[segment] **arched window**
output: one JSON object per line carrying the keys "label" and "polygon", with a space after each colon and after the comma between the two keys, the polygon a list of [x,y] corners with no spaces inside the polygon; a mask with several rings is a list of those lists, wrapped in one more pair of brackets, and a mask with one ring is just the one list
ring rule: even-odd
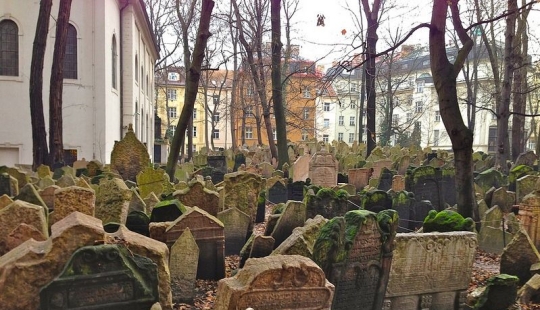
{"label": "arched window", "polygon": [[18,34],[18,28],[15,22],[8,20],[4,20],[0,22],[0,75],[11,76],[18,76],[19,57]]}
{"label": "arched window", "polygon": [[134,69],[135,77],[135,81],[138,82],[138,57],[136,54],[135,59],[135,71]]}
{"label": "arched window", "polygon": [[63,73],[65,79],[77,79],[77,32],[75,28],[72,24],[69,24],[67,32],[66,50],[64,60],[64,68]]}
{"label": "arched window", "polygon": [[115,35],[113,35],[112,40],[112,87],[115,89],[117,89],[117,60],[118,56],[117,51],[117,44]]}

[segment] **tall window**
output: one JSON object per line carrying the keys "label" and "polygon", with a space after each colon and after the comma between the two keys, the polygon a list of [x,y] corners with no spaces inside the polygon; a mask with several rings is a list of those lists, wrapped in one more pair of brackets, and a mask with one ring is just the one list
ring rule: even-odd
{"label": "tall window", "polygon": [[339,126],[344,126],[344,116],[339,116],[338,122]]}
{"label": "tall window", "polygon": [[329,128],[329,119],[325,119],[324,118],[323,123],[324,128]]}
{"label": "tall window", "polygon": [[352,126],[355,126],[355,116],[350,116],[350,124],[348,125]]}
{"label": "tall window", "polygon": [[309,119],[309,108],[304,108],[303,111],[303,119]]}
{"label": "tall window", "polygon": [[302,141],[307,141],[308,139],[308,131],[306,129],[302,129],[301,137]]}
{"label": "tall window", "polygon": [[245,138],[248,139],[252,139],[253,137],[253,132],[252,127],[246,127],[245,132]]}
{"label": "tall window", "polygon": [[415,106],[415,112],[417,113],[421,113],[423,110],[423,101],[416,101]]}
{"label": "tall window", "polygon": [[329,135],[325,134],[324,136],[323,134],[323,142],[328,143],[329,141]]}
{"label": "tall window", "polygon": [[118,56],[117,51],[117,46],[116,37],[117,36],[113,35],[112,40],[112,48],[111,53],[112,59],[112,87],[117,90],[117,60]]}
{"label": "tall window", "polygon": [[350,92],[356,92],[357,90],[357,84],[355,83],[351,83],[350,88]]}
{"label": "tall window", "polygon": [[167,99],[170,100],[177,100],[177,90],[175,89],[167,89]]}
{"label": "tall window", "polygon": [[352,109],[356,109],[357,105],[356,107],[356,100],[351,100],[350,103],[350,108]]}
{"label": "tall window", "polygon": [[168,138],[172,138],[174,135],[176,130],[176,126],[172,125],[170,125],[167,131],[166,135]]}
{"label": "tall window", "polygon": [[169,107],[168,110],[168,114],[170,118],[176,118],[177,116],[177,108],[175,107]]}
{"label": "tall window", "polygon": [[441,118],[440,111],[435,111],[435,122],[440,122],[441,120]]}
{"label": "tall window", "polygon": [[214,114],[213,112],[213,121],[216,122],[216,123],[220,121],[220,116],[219,112],[215,112]]}
{"label": "tall window", "polygon": [[488,140],[488,152],[492,153],[496,151],[497,149],[497,135],[498,135],[496,126],[492,126],[494,127],[489,127]]}
{"label": "tall window", "polygon": [[193,137],[197,137],[197,127],[195,126],[193,126]]}
{"label": "tall window", "polygon": [[135,76],[135,80],[137,83],[139,78],[137,77],[139,76],[138,73],[138,57],[139,56],[135,55],[135,65],[134,69],[135,68],[134,72]]}
{"label": "tall window", "polygon": [[394,114],[392,117],[392,125],[393,127],[397,127],[399,123],[399,116],[398,114]]}
{"label": "tall window", "polygon": [[14,21],[8,20],[4,20],[0,22],[0,75],[11,76],[18,76],[19,58],[18,33],[18,28]]}
{"label": "tall window", "polygon": [[330,103],[326,102],[325,102],[323,106],[323,111],[330,111]]}
{"label": "tall window", "polygon": [[412,119],[412,112],[411,114],[410,112],[406,114],[407,123],[408,121],[409,123]]}
{"label": "tall window", "polygon": [[219,136],[220,132],[219,129],[214,129],[213,131],[212,138],[214,139],[218,139],[221,137]]}
{"label": "tall window", "polygon": [[353,143],[354,142],[354,138],[355,134],[353,133],[349,133],[349,143]]}
{"label": "tall window", "polygon": [[193,119],[195,120],[197,117],[197,110],[195,107],[193,110]]}
{"label": "tall window", "polygon": [[65,53],[64,62],[63,77],[66,79],[77,79],[77,32],[75,28],[71,23],[68,26],[67,34],[66,49]]}
{"label": "tall window", "polygon": [[419,93],[423,93],[425,84],[425,81],[423,80],[419,80],[418,82],[417,80],[417,85],[416,92]]}
{"label": "tall window", "polygon": [[311,98],[310,89],[310,88],[306,86],[306,87],[303,88],[303,97],[306,98]]}
{"label": "tall window", "polygon": [[344,134],[342,133],[338,133],[338,141],[343,141],[343,138]]}
{"label": "tall window", "polygon": [[218,105],[219,103],[219,96],[217,95],[213,95],[212,97],[214,106]]}
{"label": "tall window", "polygon": [[245,117],[253,117],[253,107],[251,106],[247,106],[245,110]]}
{"label": "tall window", "polygon": [[440,135],[440,131],[438,130],[434,130],[434,146],[438,146],[439,144]]}
{"label": "tall window", "polygon": [[273,139],[274,141],[277,140],[277,133],[275,128],[272,129]]}
{"label": "tall window", "polygon": [[142,84],[141,87],[142,92],[144,92],[144,67],[141,65],[140,75],[141,83]]}

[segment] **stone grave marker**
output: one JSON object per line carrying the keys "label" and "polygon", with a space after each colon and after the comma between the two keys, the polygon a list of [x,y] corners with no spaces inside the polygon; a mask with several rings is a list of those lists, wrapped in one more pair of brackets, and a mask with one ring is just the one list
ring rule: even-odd
{"label": "stone grave marker", "polygon": [[349,169],[348,172],[349,179],[349,183],[355,186],[357,190],[361,190],[366,186],[368,185],[370,177],[371,177],[372,173],[372,168],[356,168],[352,169]]}
{"label": "stone grave marker", "polygon": [[[337,217],[331,220],[322,228],[314,247],[314,260],[324,271],[330,282],[334,284],[336,288],[332,308],[336,310],[343,309],[362,309],[369,310],[382,308],[392,257],[392,247],[398,223],[397,211],[387,210],[378,215],[372,212],[364,210],[349,211],[344,217]],[[381,223],[377,219],[381,217]]]}
{"label": "stone grave marker", "polygon": [[10,232],[17,228],[22,222],[33,226],[46,237],[49,237],[45,209],[41,206],[36,205],[20,200],[16,200],[0,210],[0,256],[6,252],[4,248],[6,239]]}
{"label": "stone grave marker", "polygon": [[287,202],[288,198],[288,193],[286,185],[281,181],[277,181],[267,190],[268,194],[268,201],[274,204],[282,203]]}
{"label": "stone grave marker", "polygon": [[484,171],[478,174],[475,178],[475,182],[486,192],[492,187],[498,188],[506,184],[506,182],[502,173],[492,168]]}
{"label": "stone grave marker", "polygon": [[72,175],[67,174],[65,174],[56,181],[56,185],[62,188],[73,186],[76,184],[75,180]]}
{"label": "stone grave marker", "polygon": [[198,207],[188,208],[188,211],[184,213],[168,227],[165,234],[166,243],[171,246],[178,239],[185,229],[189,227],[195,239],[200,250],[199,260],[197,274],[197,279],[214,280],[218,280],[225,277],[225,258],[224,249],[225,245],[224,228],[223,223],[216,218]]}
{"label": "stone grave marker", "polygon": [[311,157],[309,154],[305,154],[305,155],[298,157],[291,167],[292,172],[292,176],[293,182],[300,181],[306,181],[306,180],[309,176],[310,163]]}
{"label": "stone grave marker", "polygon": [[537,220],[540,218],[540,189],[537,189],[524,197],[522,201],[519,205],[518,218],[527,234],[538,249],[540,246],[540,221]]}
{"label": "stone grave marker", "polygon": [[93,190],[83,188],[75,186],[63,188],[57,189],[54,193],[54,211],[50,217],[50,223],[53,224],[73,212],[77,211],[91,216],[95,216],[95,208],[96,196]]}
{"label": "stone grave marker", "polygon": [[380,211],[392,208],[392,199],[387,192],[380,190],[373,190],[375,191],[370,191],[365,194],[361,207],[366,210],[371,211],[376,213]]}
{"label": "stone grave marker", "polygon": [[55,185],[53,185],[43,189],[38,192],[43,201],[46,205],[48,207],[49,211],[53,211],[54,209],[55,190],[59,189],[61,188]]}
{"label": "stone grave marker", "polygon": [[399,192],[405,190],[405,179],[403,175],[394,175],[392,179],[392,190],[395,192]]}
{"label": "stone grave marker", "polygon": [[[0,167],[0,173],[7,173],[12,177],[17,180],[17,191],[22,189],[28,182],[29,184],[29,177],[28,175],[17,168],[2,166],[4,167]],[[15,195],[17,194],[15,192],[12,188],[12,194]],[[13,180],[12,182],[12,187],[13,185]]]}
{"label": "stone grave marker", "polygon": [[10,197],[14,196],[12,189],[10,178],[10,175],[7,173],[4,173],[0,174],[0,195],[6,195]]}
{"label": "stone grave marker", "polygon": [[50,186],[55,185],[55,181],[49,176],[45,176],[47,177],[40,178],[38,182],[36,183],[35,184],[36,187],[40,189],[40,190]]}
{"label": "stone grave marker", "polygon": [[146,205],[136,188],[131,188],[132,193],[132,197],[129,206],[128,215],[130,212],[137,211],[141,211],[146,213]]}
{"label": "stone grave marker", "polygon": [[491,207],[498,205],[504,213],[507,213],[511,211],[512,207],[515,203],[515,194],[516,193],[507,191],[504,187],[500,187],[493,192],[493,195],[491,199]]}
{"label": "stone grave marker", "polygon": [[212,215],[216,217],[218,212],[219,206],[219,194],[216,192],[205,187],[201,182],[196,181],[189,184],[188,187],[174,192],[173,195],[174,198],[179,200],[183,205],[192,207],[197,206]]}
{"label": "stone grave marker", "polygon": [[435,168],[430,166],[422,166],[414,169],[406,178],[406,190],[415,194],[417,201],[425,200],[429,200],[438,211],[444,209],[444,207],[440,184],[437,177],[437,173]]}
{"label": "stone grave marker", "polygon": [[415,233],[397,234],[395,241],[395,246],[385,298],[386,309],[396,310],[438,309],[436,310],[464,309],[469,284],[477,245],[476,233],[466,232],[447,232],[445,233]]}
{"label": "stone grave marker", "polygon": [[103,224],[106,224],[110,222],[125,224],[127,217],[130,203],[132,196],[132,192],[126,185],[124,181],[118,178],[114,178],[110,180],[106,179],[101,181],[96,191],[96,199],[95,216],[102,220]]}
{"label": "stone grave marker", "polygon": [[162,193],[169,194],[173,192],[173,188],[170,182],[168,176],[163,169],[159,168],[155,169],[149,166],[144,168],[144,169],[136,175],[136,179],[139,190],[141,196],[144,197],[148,196],[150,192],[154,192],[156,196],[160,196]]}
{"label": "stone grave marker", "polygon": [[415,230],[415,224],[416,223],[412,222],[413,216],[413,208],[415,201],[413,193],[410,193],[403,190],[396,193],[392,201],[392,208],[398,212],[399,220],[399,224],[397,230],[398,233],[404,232],[410,232]]}
{"label": "stone grave marker", "polygon": [[14,229],[9,233],[5,239],[5,251],[8,252],[15,248],[21,244],[32,238],[37,241],[42,241],[46,240],[46,238],[41,231],[39,231],[35,226],[24,223],[21,223]]}
{"label": "stone grave marker", "polygon": [[498,206],[494,206],[485,212],[482,218],[482,223],[478,238],[479,248],[485,252],[492,253],[501,254],[504,248],[512,239],[512,234],[505,229],[503,229],[502,223],[504,219],[503,211]]}
{"label": "stone grave marker", "polygon": [[516,160],[516,161],[512,167],[512,169],[520,165],[524,165],[532,167],[535,163],[535,162],[538,158],[538,156],[533,152],[535,151],[526,151],[528,152],[521,153]]}
{"label": "stone grave marker", "polygon": [[46,203],[42,199],[34,185],[30,183],[27,183],[26,185],[21,188],[19,194],[12,200],[20,200],[28,202],[32,204],[42,206],[47,214],[48,212]]}
{"label": "stone grave marker", "polygon": [[325,225],[328,220],[318,214],[315,218],[309,219],[305,222],[304,226],[295,228],[290,236],[279,245],[272,253],[272,255],[282,254],[283,255],[300,255],[313,259],[313,247],[322,226]]}
{"label": "stone grave marker", "polygon": [[244,153],[238,152],[240,153],[235,154],[233,172],[234,172],[238,171],[241,165],[246,165],[246,157]]}
{"label": "stone grave marker", "polygon": [[238,255],[240,252],[246,241],[246,237],[250,226],[251,220],[250,216],[236,208],[231,208],[218,213],[217,218],[222,222],[224,226],[225,244],[225,255]]}
{"label": "stone grave marker", "polygon": [[169,265],[171,276],[171,287],[173,295],[173,302],[178,303],[192,303],[195,296],[195,285],[198,266],[199,254],[199,248],[188,226],[171,247]]}
{"label": "stone grave marker", "polygon": [[274,255],[268,257],[248,260],[243,269],[234,277],[221,280],[218,285],[216,304],[216,310],[255,309],[259,310],[292,309],[304,310],[313,309],[330,310],[334,291],[334,286],[326,279],[322,270],[310,259],[297,255]]}
{"label": "stone grave marker", "polygon": [[148,310],[158,299],[158,290],[157,267],[151,259],[131,253],[127,248],[119,245],[108,245],[102,245],[82,247],[75,252],[60,275],[40,291],[40,310],[72,309],[102,309],[106,310],[121,309]]}
{"label": "stone grave marker", "polygon": [[0,210],[7,206],[8,205],[14,201],[8,196],[9,195],[3,194],[4,195],[0,196]]}
{"label": "stone grave marker", "polygon": [[256,258],[265,257],[271,254],[274,248],[275,240],[272,236],[255,235],[249,253],[249,258]]}
{"label": "stone grave marker", "polygon": [[283,209],[282,213],[275,226],[271,234],[271,236],[275,239],[274,248],[278,247],[281,243],[291,235],[293,230],[297,227],[302,227],[306,220],[306,206],[304,203],[296,201],[288,201]]}
{"label": "stone grave marker", "polygon": [[153,192],[143,199],[146,206],[146,213],[150,215],[155,205],[161,201],[159,199]]}
{"label": "stone grave marker", "polygon": [[123,139],[115,144],[111,153],[111,169],[118,171],[124,180],[128,180],[135,181],[138,173],[151,164],[149,155],[145,145],[138,140],[134,132],[131,124],[130,124],[127,132]]}
{"label": "stone grave marker", "polygon": [[151,222],[163,222],[174,221],[180,217],[184,212],[185,214],[186,207],[181,204],[179,200],[174,199],[172,200],[167,200],[158,202],[154,207],[151,212],[150,219]]}
{"label": "stone grave marker", "polygon": [[289,179],[289,182],[287,187],[288,199],[286,200],[303,201],[304,197],[304,192],[305,182],[301,181],[292,182],[292,179]]}
{"label": "stone grave marker", "polygon": [[516,202],[519,204],[526,195],[536,190],[536,185],[539,178],[538,176],[528,175],[527,175],[517,179],[516,184]]}
{"label": "stone grave marker", "polygon": [[392,188],[392,180],[394,175],[388,168],[384,167],[383,166],[379,179],[379,183],[377,189],[384,191],[387,191]]}
{"label": "stone grave marker", "polygon": [[318,186],[331,188],[337,185],[337,178],[338,162],[332,154],[323,151],[315,154],[311,159],[309,163],[309,178],[311,179],[311,183]]}
{"label": "stone grave marker", "polygon": [[213,184],[216,184],[223,181],[224,177],[224,175],[228,172],[227,169],[226,157],[224,156],[208,156],[207,161],[209,166],[213,168],[211,175]]}
{"label": "stone grave marker", "polygon": [[274,167],[270,163],[266,162],[263,162],[258,165],[258,166],[261,171],[261,173],[263,177],[268,179],[268,178],[272,177],[272,175],[274,171]]}
{"label": "stone grave marker", "polygon": [[148,215],[142,211],[133,211],[128,214],[125,225],[130,231],[135,232],[144,236],[149,237],[149,227],[150,219]]}
{"label": "stone grave marker", "polygon": [[343,216],[348,210],[348,194],[344,191],[341,190],[337,192],[331,189],[323,188],[318,191],[317,194],[307,194],[305,199],[306,209],[306,214],[307,218],[313,218],[319,214],[326,218],[330,219],[336,216]]}
{"label": "stone grave marker", "polygon": [[258,200],[260,192],[265,188],[264,183],[262,178],[258,175],[242,171],[226,174],[223,184],[224,195],[223,198],[223,210],[234,207],[236,207],[243,212],[251,216],[253,221],[255,221]]}

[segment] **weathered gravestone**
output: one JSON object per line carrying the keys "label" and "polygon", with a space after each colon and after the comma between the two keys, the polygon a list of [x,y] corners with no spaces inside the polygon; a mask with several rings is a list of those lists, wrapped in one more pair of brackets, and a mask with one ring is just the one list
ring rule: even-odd
{"label": "weathered gravestone", "polygon": [[296,159],[292,166],[292,176],[293,182],[300,181],[306,181],[306,180],[309,176],[309,171],[311,156],[307,154],[306,154]]}
{"label": "weathered gravestone", "polygon": [[331,188],[337,185],[337,178],[338,162],[332,154],[323,151],[315,154],[311,159],[309,163],[309,178],[311,179],[311,183],[318,186]]}
{"label": "weathered gravestone", "polygon": [[62,272],[58,277],[42,289],[40,293],[40,310],[72,309],[135,310],[148,310],[158,299],[158,284],[156,264],[151,259],[131,253],[127,248],[117,245],[99,245],[80,248],[74,253]]}
{"label": "weathered gravestone", "polygon": [[175,242],[171,248],[170,254],[169,265],[171,276],[171,288],[173,296],[173,302],[182,303],[192,303],[195,296],[195,284],[198,266],[199,253],[199,249],[195,240],[189,228],[186,228],[179,238]]}
{"label": "weathered gravestone", "polygon": [[387,191],[392,188],[392,179],[394,175],[394,173],[387,168],[385,166],[380,173],[379,182],[377,189],[384,191]]}
{"label": "weathered gravestone", "polygon": [[239,153],[235,154],[235,155],[233,171],[234,172],[238,171],[241,165],[245,165],[246,163],[246,158],[244,154],[242,153]]}
{"label": "weathered gravestone", "polygon": [[394,175],[392,178],[392,184],[391,189],[395,192],[399,192],[405,190],[405,179],[403,175]]}
{"label": "weathered gravestone", "polygon": [[7,206],[8,205],[14,201],[8,196],[9,195],[3,194],[4,195],[0,196],[0,210]]}
{"label": "weathered gravestone", "polygon": [[498,188],[505,185],[506,181],[502,173],[495,169],[491,168],[480,173],[475,177],[475,183],[477,184],[486,192],[493,187]]}
{"label": "weathered gravestone", "polygon": [[399,223],[398,227],[397,232],[410,232],[415,230],[415,223],[412,221],[413,217],[413,207],[415,203],[414,194],[408,192],[404,191],[397,192],[392,199],[392,208],[398,212],[399,218]]}
{"label": "weathered gravestone", "polygon": [[287,187],[288,199],[286,200],[303,201],[304,197],[304,189],[306,184],[304,181],[300,181],[292,182],[292,178],[291,180],[290,178]]}
{"label": "weathered gravestone", "polygon": [[57,189],[54,194],[54,212],[51,213],[50,222],[52,224],[67,216],[72,212],[77,211],[92,216],[95,214],[95,204],[96,198],[95,193],[92,189],[87,189],[75,186]]}
{"label": "weathered gravestone", "polygon": [[133,211],[128,214],[125,226],[131,231],[135,232],[144,236],[149,237],[149,227],[150,219],[148,215],[142,211]]}
{"label": "weathered gravestone", "polygon": [[103,225],[110,222],[114,222],[124,224],[127,218],[130,203],[132,196],[132,191],[128,188],[123,180],[116,178],[109,180],[105,179],[101,182],[96,191],[96,199],[95,216],[103,221]]}
{"label": "weathered gravestone", "polygon": [[307,194],[305,202],[306,206],[306,214],[307,218],[313,218],[318,214],[323,216],[328,219],[330,219],[336,216],[343,216],[348,210],[348,193],[343,190],[334,191],[334,190],[327,188],[322,188],[315,195],[311,194]]}
{"label": "weathered gravestone", "polygon": [[179,238],[186,228],[190,228],[200,250],[199,260],[197,274],[197,279],[214,280],[218,280],[225,277],[225,258],[224,249],[225,245],[224,228],[223,223],[216,218],[205,211],[197,207],[190,208],[177,219],[166,229],[165,237],[165,241],[170,247]]}
{"label": "weathered gravestone", "polygon": [[288,193],[287,188],[284,182],[278,181],[277,180],[269,189],[268,187],[267,194],[268,192],[267,199],[268,201],[274,204],[283,203],[287,201],[288,199]]}
{"label": "weathered gravestone", "polygon": [[397,211],[391,210],[385,210],[378,214],[364,210],[349,211],[344,217],[337,217],[331,220],[322,228],[314,247],[313,257],[315,262],[322,268],[330,282],[334,283],[336,290],[331,309],[360,309],[371,310],[382,309],[392,258],[393,243],[398,223]]}
{"label": "weathered gravestone", "polygon": [[290,236],[293,230],[297,227],[303,226],[306,220],[306,206],[304,203],[296,201],[288,201],[283,209],[282,213],[277,222],[271,234],[271,236],[275,239],[274,248],[278,246],[286,239]]}
{"label": "weathered gravestone", "polygon": [[243,212],[251,216],[253,221],[255,221],[257,207],[257,203],[260,191],[264,190],[264,183],[262,178],[258,175],[246,172],[240,171],[238,172],[226,174],[223,184],[224,195],[223,198],[223,210],[234,207],[236,207]]}
{"label": "weathered gravestone", "polygon": [[10,175],[7,173],[4,173],[0,174],[0,195],[4,195],[4,194],[11,197],[12,196],[14,196],[13,193],[10,181]]}
{"label": "weathered gravestone", "polygon": [[151,167],[146,167],[136,175],[136,179],[140,194],[143,197],[147,197],[152,191],[156,196],[160,196],[162,193],[169,194],[173,191],[173,187],[169,181],[169,177],[162,168],[155,169]]}
{"label": "weathered gravestone", "polygon": [[138,140],[134,132],[131,124],[130,124],[127,132],[123,139],[115,144],[111,153],[111,169],[118,171],[124,180],[128,180],[135,181],[138,173],[150,165],[150,158],[145,145]]}
{"label": "weathered gravestone", "polygon": [[470,281],[477,243],[475,233],[467,232],[448,232],[444,233],[415,233],[397,234],[395,241],[395,246],[388,284],[386,291],[386,310],[415,310],[419,309],[448,310],[464,309],[467,293],[467,289]]}
{"label": "weathered gravestone", "polygon": [[283,255],[300,255],[312,259],[313,255],[313,247],[321,228],[325,225],[328,220],[318,214],[315,218],[309,219],[305,222],[304,226],[295,228],[290,236],[277,247],[275,249],[272,253],[272,255],[282,254]]}
{"label": "weathered gravestone", "polygon": [[445,205],[447,204],[451,206],[456,203],[456,194],[454,178],[455,172],[451,169],[439,169],[429,166],[422,166],[415,169],[409,174],[406,177],[405,186],[407,191],[413,192],[418,201],[425,200],[429,200],[438,211],[445,209]]}
{"label": "weathered gravestone", "polygon": [[184,213],[186,212],[186,207],[181,204],[179,200],[175,199],[171,200],[167,200],[159,202],[155,205],[151,212],[150,219],[151,222],[163,222],[174,221]]}
{"label": "weathered gravestone", "polygon": [[504,216],[502,209],[497,205],[486,211],[482,218],[482,222],[480,231],[478,237],[479,248],[485,252],[492,253],[501,254],[504,248],[512,239],[512,235],[505,227],[508,223],[503,226]]}
{"label": "weathered gravestone", "polygon": [[215,185],[216,184],[223,181],[224,180],[224,176],[227,172],[227,168],[226,157],[224,156],[208,156],[207,160],[208,166],[213,168],[211,174],[212,181]]}
{"label": "weathered gravestone", "polygon": [[377,212],[388,209],[392,209],[392,199],[386,191],[377,190],[367,192],[363,198],[361,206],[363,209],[377,213]]}
{"label": "weathered gravestone", "polygon": [[372,173],[372,168],[357,168],[353,169],[349,169],[348,171],[349,181],[350,184],[354,185],[357,190],[361,190],[366,186],[368,185],[370,177],[371,177]]}
{"label": "weathered gravestone", "polygon": [[6,251],[5,247],[8,235],[22,223],[28,224],[33,226],[46,237],[48,237],[48,227],[46,218],[46,214],[43,207],[19,200],[16,200],[2,209],[0,209],[0,256],[4,254]]}
{"label": "weathered gravestone", "polygon": [[262,310],[288,309],[309,310],[314,309],[327,310],[331,308],[334,286],[326,279],[322,270],[310,259],[297,255],[274,255],[270,257],[249,259],[243,269],[234,277],[224,279],[218,282],[217,296],[215,310],[253,309]]}
{"label": "weathered gravestone", "polygon": [[251,220],[250,216],[236,208],[231,208],[221,212],[217,214],[218,219],[222,222],[224,226],[225,244],[225,255],[238,255],[240,252],[246,241],[246,237],[248,233],[248,229],[250,226]]}
{"label": "weathered gravestone", "polygon": [[190,182],[187,188],[182,189],[178,190],[173,193],[173,197],[179,200],[183,205],[191,207],[197,206],[215,217],[218,213],[219,205],[219,194],[213,190],[207,189],[200,181]]}
{"label": "weathered gravestone", "polygon": [[522,201],[519,205],[518,218],[527,234],[537,248],[540,248],[540,220],[539,222],[540,214],[540,189],[537,189],[524,197]]}
{"label": "weathered gravestone", "polygon": [[527,175],[517,179],[516,184],[516,202],[519,204],[525,196],[532,192],[536,189],[536,184],[539,178],[538,176],[528,175]]}

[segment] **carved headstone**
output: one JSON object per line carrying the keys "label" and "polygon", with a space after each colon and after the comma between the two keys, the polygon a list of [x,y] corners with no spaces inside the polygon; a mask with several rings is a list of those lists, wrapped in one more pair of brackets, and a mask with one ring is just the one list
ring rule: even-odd
{"label": "carved headstone", "polygon": [[195,240],[189,228],[186,228],[180,237],[176,241],[171,248],[170,255],[169,266],[171,274],[171,287],[173,294],[173,301],[183,303],[192,303],[195,295],[195,284],[198,266],[199,254],[199,249]]}
{"label": "carved headstone", "polygon": [[236,208],[231,208],[221,212],[217,214],[218,219],[222,222],[224,226],[225,242],[225,255],[238,255],[246,241],[246,238],[251,221],[250,216]]}
{"label": "carved headstone", "polygon": [[274,255],[265,258],[249,259],[243,269],[234,277],[221,280],[218,284],[216,309],[223,310],[231,310],[252,308],[259,310],[290,309],[306,310],[313,309],[330,310],[334,289],[333,285],[327,281],[323,272],[315,263],[309,259],[298,255]]}
{"label": "carved headstone", "polygon": [[77,211],[94,217],[95,211],[95,206],[96,196],[94,191],[90,189],[87,189],[75,186],[68,187],[57,189],[54,194],[54,211],[51,215],[50,223],[52,224],[65,217],[72,212]]}
{"label": "carved headstone", "polygon": [[337,185],[337,180],[338,162],[332,154],[324,152],[317,152],[311,159],[309,163],[309,176],[312,184],[323,187],[329,187],[331,188]]}

